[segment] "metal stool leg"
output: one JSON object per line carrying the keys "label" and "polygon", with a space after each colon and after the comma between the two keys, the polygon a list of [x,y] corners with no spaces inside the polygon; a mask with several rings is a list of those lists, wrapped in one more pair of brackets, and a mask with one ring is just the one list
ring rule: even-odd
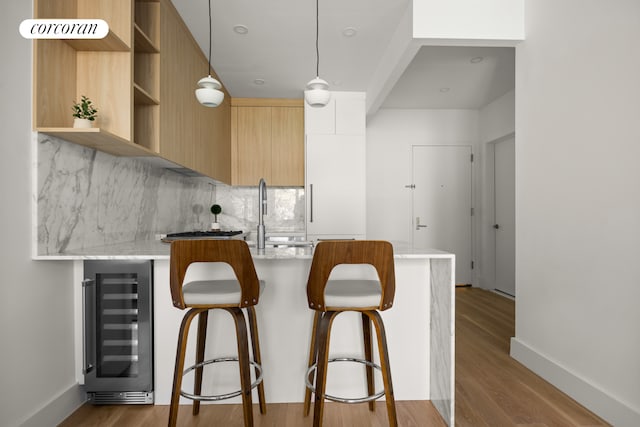
{"label": "metal stool leg", "polygon": [[398,424],[391,376],[387,345],[386,334],[383,322],[380,314],[376,311],[366,311],[367,314],[374,324],[377,336],[380,359],[380,363],[382,370],[382,374],[384,385],[386,404],[388,414],[389,424],[392,427],[397,427]]}
{"label": "metal stool leg", "polygon": [[194,317],[206,309],[194,309],[196,308],[189,310],[183,318],[180,329],[179,334],[176,356],[172,394],[170,408],[169,420],[168,425],[172,427],[176,425],[181,388],[187,341],[189,328]]}
{"label": "metal stool leg", "polygon": [[232,316],[235,322],[237,339],[239,365],[240,369],[240,376],[242,395],[244,421],[245,427],[253,427],[252,397],[251,380],[248,343],[247,328],[244,315],[241,309],[235,307],[226,309]]}
{"label": "metal stool leg", "polygon": [[[196,364],[201,364],[204,360],[205,347],[208,319],[208,311],[202,311],[198,317],[197,347],[196,350]],[[195,369],[194,388],[194,395],[201,395],[203,367],[201,366]],[[196,399],[193,403],[192,410],[193,415],[197,415],[199,413],[200,405],[200,401]]]}
{"label": "metal stool leg", "polygon": [[[259,365],[262,365],[261,358],[259,338],[256,314],[254,306],[247,307],[251,337],[253,356],[253,361]],[[264,379],[258,386],[258,394],[260,410],[261,414],[266,414],[266,405],[264,389]],[[259,375],[259,371],[256,367],[255,371],[256,379]]]}
{"label": "metal stool leg", "polygon": [[[371,330],[371,322],[367,314],[363,313],[361,315],[362,320],[363,332],[365,359],[370,362],[373,362],[372,355]],[[369,365],[365,365],[366,367],[367,385],[368,395],[370,396],[375,394],[375,388],[373,372],[373,367]],[[375,410],[375,401],[371,400],[373,401],[368,402],[370,412]]]}
{"label": "metal stool leg", "polygon": [[[317,344],[318,322],[321,312],[315,310],[314,315],[311,337],[310,349],[309,350],[308,368],[316,363],[317,351]],[[304,409],[304,416],[308,416],[310,411],[311,394],[311,390],[307,387],[305,387]],[[309,381],[312,385],[315,381],[315,378],[311,378]],[[313,374],[315,376],[315,370]]]}

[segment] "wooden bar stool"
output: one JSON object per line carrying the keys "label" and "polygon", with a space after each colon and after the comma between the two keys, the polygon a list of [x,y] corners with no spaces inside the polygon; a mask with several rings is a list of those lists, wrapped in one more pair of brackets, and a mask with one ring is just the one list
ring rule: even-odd
{"label": "wooden bar stool", "polygon": [[[304,407],[305,416],[309,414],[311,392],[315,393],[313,426],[321,427],[325,399],[346,403],[359,403],[368,402],[371,412],[375,409],[375,400],[385,395],[389,426],[397,426],[397,420],[384,325],[378,311],[386,310],[392,307],[395,291],[395,276],[392,244],[384,241],[321,241],[315,249],[307,285],[308,307],[315,311],[309,356]],[[361,312],[364,341],[365,359],[349,358],[337,358],[329,359],[329,347],[331,327],[336,315],[346,311]],[[328,362],[358,362],[366,366],[368,396],[356,399],[349,399],[325,394]],[[339,264],[371,264],[377,272],[378,280],[361,280],[357,279],[343,280],[330,279],[331,271]],[[372,362],[371,321],[374,325],[378,342],[380,366]],[[374,368],[381,371],[385,390],[375,393],[373,372]]]}
{"label": "wooden bar stool", "polygon": [[[170,286],[173,304],[180,309],[190,308],[183,318],[179,333],[169,418],[169,426],[176,426],[180,395],[193,400],[193,415],[199,414],[200,401],[216,401],[242,395],[244,422],[245,427],[253,426],[252,397],[252,389],[257,387],[261,414],[266,413],[258,332],[255,309],[261,292],[264,287],[264,282],[258,279],[247,243],[241,240],[179,240],[171,242],[170,267]],[[233,357],[204,360],[208,311],[214,309],[223,309],[230,313],[234,319],[237,339],[238,357]],[[209,364],[230,361],[239,361],[241,387],[239,391],[220,395],[201,396],[203,367]],[[198,326],[195,364],[184,371],[185,356],[189,329],[192,321],[198,315]],[[194,370],[194,393],[188,393],[181,389],[183,375]],[[247,329],[243,307],[247,310],[253,355],[253,362],[249,357]],[[251,382],[251,366],[254,366],[256,381]]]}

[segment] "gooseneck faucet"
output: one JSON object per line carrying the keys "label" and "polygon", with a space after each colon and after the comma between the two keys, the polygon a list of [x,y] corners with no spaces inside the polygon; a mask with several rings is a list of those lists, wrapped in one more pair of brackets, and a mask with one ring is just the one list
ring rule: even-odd
{"label": "gooseneck faucet", "polygon": [[265,245],[266,235],[263,216],[267,214],[267,189],[265,180],[262,177],[259,182],[259,214],[257,232],[257,249],[264,249]]}

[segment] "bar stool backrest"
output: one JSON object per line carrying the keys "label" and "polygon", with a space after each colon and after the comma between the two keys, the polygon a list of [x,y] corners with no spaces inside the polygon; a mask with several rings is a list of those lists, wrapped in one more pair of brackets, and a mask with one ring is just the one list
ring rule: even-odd
{"label": "bar stool backrest", "polygon": [[395,277],[393,253],[393,246],[388,241],[362,240],[338,240],[334,241],[320,241],[315,248],[307,285],[307,292],[309,307],[314,310],[325,311],[326,307],[324,299],[324,293],[327,282],[334,267],[341,264],[370,264],[376,269],[382,292],[381,302],[378,309],[382,311],[391,307],[395,293]]}
{"label": "bar stool backrest", "polygon": [[187,307],[183,297],[182,288],[186,272],[190,264],[197,262],[221,262],[229,264],[233,270],[241,288],[241,302],[239,307],[245,307],[257,304],[259,297],[259,281],[248,245],[245,241],[234,239],[225,240],[204,239],[200,240],[176,240],[171,243],[170,266],[170,287],[173,305],[178,308],[183,309]]}

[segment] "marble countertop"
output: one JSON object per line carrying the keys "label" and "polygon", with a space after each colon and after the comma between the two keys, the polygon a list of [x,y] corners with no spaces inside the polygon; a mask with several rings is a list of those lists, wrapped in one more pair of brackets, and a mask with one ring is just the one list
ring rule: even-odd
{"label": "marble countertop", "polygon": [[[170,244],[155,240],[150,241],[136,241],[95,247],[55,254],[41,255],[34,255],[33,260],[111,260],[144,259],[169,260]],[[313,255],[313,247],[268,247],[262,250],[251,247],[251,252],[254,259],[311,259]],[[394,256],[399,259],[406,258],[451,258],[454,254],[434,249],[416,249],[394,244]]]}

